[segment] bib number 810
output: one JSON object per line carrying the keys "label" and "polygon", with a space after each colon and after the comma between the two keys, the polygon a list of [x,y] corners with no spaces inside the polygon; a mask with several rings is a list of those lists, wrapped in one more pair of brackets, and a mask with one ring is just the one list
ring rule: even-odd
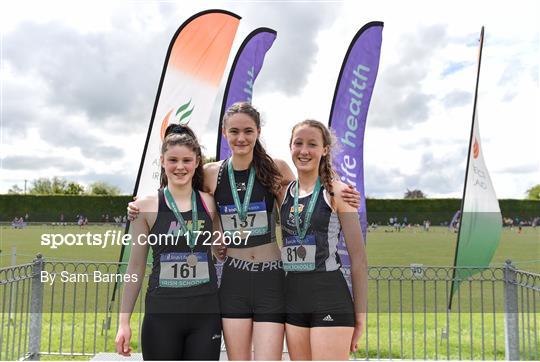
{"label": "bib number 810", "polygon": [[305,256],[303,257],[301,257],[298,255],[297,248],[287,248],[287,261],[290,262],[296,262],[300,260],[305,261]]}

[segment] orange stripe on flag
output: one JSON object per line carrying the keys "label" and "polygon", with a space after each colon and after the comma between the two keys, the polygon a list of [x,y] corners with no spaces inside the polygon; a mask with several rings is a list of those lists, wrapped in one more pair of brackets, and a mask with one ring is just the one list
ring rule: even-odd
{"label": "orange stripe on flag", "polygon": [[200,79],[213,85],[218,86],[225,68],[234,37],[240,20],[224,13],[210,13],[195,19],[186,26],[179,35],[170,55],[169,65],[183,72]]}

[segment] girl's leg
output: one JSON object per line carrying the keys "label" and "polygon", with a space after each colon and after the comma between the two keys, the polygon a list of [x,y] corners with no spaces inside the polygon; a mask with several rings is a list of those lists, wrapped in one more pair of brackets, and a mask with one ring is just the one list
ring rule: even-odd
{"label": "girl's leg", "polygon": [[228,359],[231,360],[252,360],[252,325],[253,323],[251,318],[222,318],[222,322]]}
{"label": "girl's leg", "polygon": [[253,335],[254,357],[255,360],[282,360],[284,331],[284,323],[262,322],[253,322]]}
{"label": "girl's leg", "polygon": [[160,314],[151,314],[147,313],[144,317],[141,330],[141,339],[143,360],[177,360],[181,359],[184,346],[183,327],[182,329],[183,319],[180,315]]}
{"label": "girl's leg", "polygon": [[312,360],[312,357],[310,341],[310,328],[306,327],[301,327],[293,325],[286,323],[286,338],[289,355],[291,360]]}
{"label": "girl's leg", "polygon": [[310,332],[311,350],[311,355],[314,360],[349,360],[349,350],[354,328],[350,327],[313,327]]}
{"label": "girl's leg", "polygon": [[221,318],[219,314],[192,314],[190,317],[191,331],[186,337],[184,344],[184,349],[182,357],[182,360],[219,360],[220,356],[221,342]]}

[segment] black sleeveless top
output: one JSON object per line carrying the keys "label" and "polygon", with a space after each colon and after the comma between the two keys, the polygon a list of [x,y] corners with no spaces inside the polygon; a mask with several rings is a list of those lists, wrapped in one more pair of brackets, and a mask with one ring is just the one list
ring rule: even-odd
{"label": "black sleeveless top", "polygon": [[[316,248],[315,255],[315,269],[312,271],[333,271],[341,268],[341,262],[337,248],[341,226],[337,213],[333,211],[325,197],[324,187],[321,187],[314,209],[309,227],[305,235],[314,235]],[[285,246],[287,237],[298,236],[294,214],[294,188],[297,181],[293,181],[289,185],[281,207],[281,227],[284,244]],[[304,220],[307,210],[307,206],[312,196],[312,192],[310,194],[299,197],[299,216],[302,224]]]}
{"label": "black sleeveless top", "polygon": [[[152,271],[149,277],[148,294],[155,296],[180,297],[188,297],[214,293],[217,292],[217,278],[210,245],[204,245],[203,244],[208,234],[213,232],[212,218],[208,215],[200,194],[196,189],[196,197],[199,231],[207,233],[200,235],[194,248],[193,252],[201,252],[206,254],[208,263],[209,281],[198,285],[183,287],[170,287],[160,286],[161,260],[162,255],[173,253],[191,253],[185,235],[176,236],[176,234],[181,228],[173,212],[169,208],[166,203],[163,189],[158,190],[158,214],[155,222],[149,233],[149,237],[154,234],[159,241],[161,236],[161,242],[155,243],[154,241],[151,246],[153,257]],[[192,214],[191,210],[181,213],[181,214],[187,225],[191,227]],[[209,244],[214,240],[213,236],[208,241]],[[166,242],[164,238],[168,238]]]}
{"label": "black sleeveless top", "polygon": [[[271,221],[271,216],[274,206],[274,195],[259,182],[256,176],[251,196],[247,219],[243,222],[239,220],[230,186],[228,171],[228,158],[222,162],[219,170],[216,189],[214,193],[214,197],[220,217],[222,228],[224,232],[227,230],[231,231],[243,229],[252,231],[247,241],[243,240],[239,245],[229,244],[228,248],[245,248],[258,246],[270,243],[275,241],[275,224]],[[234,171],[235,180],[240,202],[243,202],[248,182],[249,174],[249,168],[248,170]]]}

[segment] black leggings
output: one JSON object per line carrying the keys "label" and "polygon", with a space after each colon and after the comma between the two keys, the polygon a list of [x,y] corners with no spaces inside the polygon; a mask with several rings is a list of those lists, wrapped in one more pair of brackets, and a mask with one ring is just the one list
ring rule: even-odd
{"label": "black leggings", "polygon": [[196,313],[185,314],[181,313],[168,314],[158,313],[150,314],[146,313],[143,320],[141,335],[142,352],[144,360],[219,360],[221,343],[221,319],[219,314],[215,313],[210,314]]}

